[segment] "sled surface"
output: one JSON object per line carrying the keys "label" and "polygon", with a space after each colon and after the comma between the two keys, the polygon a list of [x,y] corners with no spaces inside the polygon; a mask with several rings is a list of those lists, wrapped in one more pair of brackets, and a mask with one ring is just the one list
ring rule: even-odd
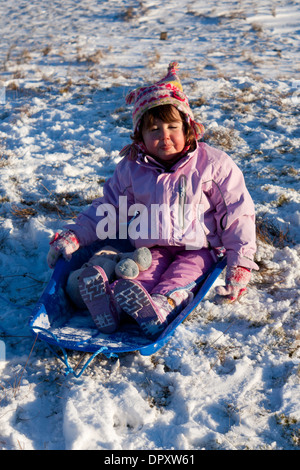
{"label": "sled surface", "polygon": [[72,258],[70,262],[59,259],[49,282],[34,309],[29,325],[31,332],[39,338],[53,346],[57,346],[61,348],[91,353],[95,353],[100,350],[105,355],[109,356],[127,352],[138,351],[143,355],[151,355],[167,343],[180,323],[193,311],[202,300],[223,270],[226,265],[226,258],[221,259],[206,276],[193,300],[167,327],[155,341],[146,338],[135,323],[124,323],[117,332],[107,335],[99,332],[87,311],[77,310],[72,304],[64,290],[69,275],[71,271],[79,268],[91,256],[86,250],[81,249]]}

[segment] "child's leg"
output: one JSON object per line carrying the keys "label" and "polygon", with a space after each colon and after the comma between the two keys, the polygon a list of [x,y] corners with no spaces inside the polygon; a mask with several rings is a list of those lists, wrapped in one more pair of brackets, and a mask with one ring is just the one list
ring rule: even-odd
{"label": "child's leg", "polygon": [[[178,251],[173,262],[161,277],[160,281],[151,292],[151,296],[153,301],[158,308],[167,312],[168,323],[184,308],[192,301],[196,287],[195,281],[209,270],[214,262],[214,259],[209,250],[205,248],[198,250],[182,250]],[[173,306],[171,312],[169,305]]]}
{"label": "child's leg", "polygon": [[173,262],[161,277],[160,281],[151,292],[151,296],[156,306],[166,310],[166,303],[173,305],[173,309],[168,316],[168,320],[171,321],[173,316],[177,314],[190,303],[193,298],[193,294],[196,288],[195,281],[209,270],[214,262],[214,258],[208,249],[204,248],[200,250],[182,250],[178,251]]}
{"label": "child's leg", "polygon": [[146,336],[154,337],[165,328],[165,319],[166,315],[164,311],[161,312],[153,307],[149,293],[155,286],[159,282],[162,275],[168,268],[174,258],[173,250],[168,247],[151,247],[152,261],[151,267],[147,271],[141,272],[137,278],[133,281],[124,279],[119,280],[114,283],[112,287],[115,300],[121,310],[125,312],[137,321]]}
{"label": "child's leg", "polygon": [[158,284],[152,289],[151,294],[158,294],[167,295],[172,291],[187,286],[210,269],[215,261],[211,253],[207,248],[204,248],[199,250],[178,250],[173,261],[161,276]]}
{"label": "child's leg", "polygon": [[146,335],[154,339],[178,313],[193,299],[193,295],[188,288],[183,289],[194,281],[209,269],[214,261],[208,249],[188,251],[174,249],[169,251],[177,252],[174,260],[161,276],[159,283],[151,290],[151,296],[139,281],[133,281],[125,280],[117,281],[114,292],[117,303],[123,310],[137,321]]}
{"label": "child's leg", "polygon": [[162,276],[168,268],[173,261],[174,257],[172,250],[168,247],[151,247],[152,262],[150,268],[144,272],[140,272],[138,276],[135,280],[139,281],[142,286],[150,293],[160,281]]}

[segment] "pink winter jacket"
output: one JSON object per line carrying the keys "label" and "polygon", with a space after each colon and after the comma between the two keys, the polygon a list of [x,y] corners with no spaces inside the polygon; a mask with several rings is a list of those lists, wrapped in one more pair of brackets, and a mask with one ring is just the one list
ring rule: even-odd
{"label": "pink winter jacket", "polygon": [[234,162],[227,154],[204,143],[198,143],[197,149],[181,159],[168,171],[152,157],[142,154],[135,160],[125,157],[117,164],[114,174],[104,185],[103,196],[95,200],[90,207],[79,215],[74,224],[70,224],[66,227],[76,233],[82,247],[86,246],[100,238],[105,238],[108,232],[111,239],[116,237],[117,232],[121,238],[129,237],[135,247],[144,246],[180,246],[193,249],[205,247],[214,248],[225,247],[228,266],[242,266],[252,269],[259,269],[253,260],[256,249],[255,232],[255,214],[253,202],[246,187],[242,173]]}

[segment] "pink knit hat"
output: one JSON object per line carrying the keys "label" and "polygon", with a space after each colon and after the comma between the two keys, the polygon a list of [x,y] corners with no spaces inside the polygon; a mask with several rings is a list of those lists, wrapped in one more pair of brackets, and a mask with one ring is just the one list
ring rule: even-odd
{"label": "pink knit hat", "polygon": [[134,90],[127,95],[126,100],[127,104],[133,104],[133,127],[135,132],[139,129],[139,125],[142,117],[145,112],[152,108],[163,105],[170,104],[176,107],[177,109],[185,114],[187,121],[192,127],[194,131],[196,139],[200,139],[204,132],[204,126],[194,120],[194,116],[189,104],[187,96],[183,93],[183,89],[179,78],[176,73],[179,68],[178,62],[170,62],[167,75],[162,79],[152,85],[141,87]]}

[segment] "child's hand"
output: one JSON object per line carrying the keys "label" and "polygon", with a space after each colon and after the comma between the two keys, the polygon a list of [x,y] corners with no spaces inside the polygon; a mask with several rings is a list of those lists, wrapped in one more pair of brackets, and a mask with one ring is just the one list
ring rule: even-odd
{"label": "child's hand", "polygon": [[226,300],[230,302],[236,301],[235,300],[247,291],[247,287],[246,287],[249,282],[251,278],[251,272],[249,269],[240,266],[228,268],[226,275],[226,287],[220,286],[216,287],[216,292],[221,296],[226,296]]}
{"label": "child's hand", "polygon": [[49,268],[53,269],[56,263],[58,258],[62,255],[68,262],[71,258],[73,253],[79,249],[80,244],[76,236],[73,232],[68,230],[61,233],[55,233],[50,242],[50,248],[47,257],[47,261]]}

